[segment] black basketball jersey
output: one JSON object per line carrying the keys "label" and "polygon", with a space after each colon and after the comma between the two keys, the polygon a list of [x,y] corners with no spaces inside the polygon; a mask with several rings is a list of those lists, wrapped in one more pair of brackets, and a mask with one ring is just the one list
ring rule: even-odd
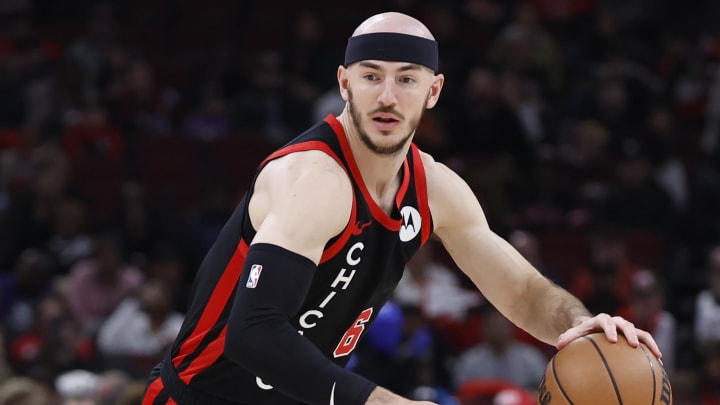
{"label": "black basketball jersey", "polygon": [[[328,242],[301,310],[291,321],[298,332],[315,344],[328,358],[342,366],[346,364],[353,350],[395,288],[409,259],[428,240],[433,228],[428,204],[425,174],[418,149],[413,144],[403,164],[401,185],[395,199],[396,204],[390,216],[381,209],[370,196],[360,174],[341,124],[332,115],[268,157],[258,168],[258,172],[271,160],[299,151],[320,150],[332,157],[344,168],[353,185],[354,197],[350,219],[344,231]],[[179,335],[171,350],[172,362],[180,379],[192,388],[237,404],[297,404],[243,369],[223,355],[226,327],[233,299],[248,248],[255,234],[248,213],[248,206],[252,191],[252,186],[230,218],[203,262],[193,288],[194,295]]]}

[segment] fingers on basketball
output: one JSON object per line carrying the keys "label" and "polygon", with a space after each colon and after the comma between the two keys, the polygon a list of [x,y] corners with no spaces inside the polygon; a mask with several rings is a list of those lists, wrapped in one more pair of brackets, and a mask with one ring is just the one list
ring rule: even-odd
{"label": "fingers on basketball", "polygon": [[610,343],[604,333],[594,333],[575,340],[558,352],[548,363],[545,375],[537,391],[538,405],[672,405],[672,390],[667,374],[662,365],[648,347],[641,343],[636,349],[630,346],[624,336],[619,335],[617,343]]}

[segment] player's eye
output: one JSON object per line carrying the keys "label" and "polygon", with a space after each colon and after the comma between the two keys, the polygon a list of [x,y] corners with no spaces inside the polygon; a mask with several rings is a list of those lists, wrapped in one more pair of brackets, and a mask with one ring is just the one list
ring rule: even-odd
{"label": "player's eye", "polygon": [[378,79],[378,77],[376,74],[370,73],[368,73],[364,75],[363,78],[369,81],[374,81]]}
{"label": "player's eye", "polygon": [[405,76],[400,79],[400,81],[404,84],[411,84],[415,82],[415,80],[413,77],[407,76]]}

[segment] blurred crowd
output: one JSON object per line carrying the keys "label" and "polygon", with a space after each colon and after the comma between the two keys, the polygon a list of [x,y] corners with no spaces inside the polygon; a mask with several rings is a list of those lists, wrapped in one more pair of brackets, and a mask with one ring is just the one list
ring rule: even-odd
{"label": "blurred crowd", "polygon": [[[0,2],[0,404],[139,404],[146,376],[179,331],[195,269],[252,178],[254,168],[268,153],[320,119],[343,108],[334,76],[351,29],[374,12],[397,9],[423,20],[438,39],[445,86],[438,106],[424,115],[414,141],[463,176],[481,200],[491,226],[549,278],[573,292],[593,311],[620,314],[653,334],[664,354],[663,363],[673,383],[676,405],[720,405],[720,29],[720,3],[704,0],[689,3],[670,0],[377,0],[353,4],[324,1],[173,0],[7,0]],[[554,350],[515,327],[489,305],[434,240],[411,261],[398,288],[348,366],[403,395],[447,404],[533,405],[532,395]]]}

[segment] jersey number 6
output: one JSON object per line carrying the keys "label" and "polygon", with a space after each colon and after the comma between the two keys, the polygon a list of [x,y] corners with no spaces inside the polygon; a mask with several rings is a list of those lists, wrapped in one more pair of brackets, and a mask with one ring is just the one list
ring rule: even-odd
{"label": "jersey number 6", "polygon": [[362,311],[358,317],[344,334],[333,353],[335,358],[345,356],[351,353],[355,348],[359,340],[359,339],[365,328],[365,324],[370,320],[374,309],[371,307]]}

